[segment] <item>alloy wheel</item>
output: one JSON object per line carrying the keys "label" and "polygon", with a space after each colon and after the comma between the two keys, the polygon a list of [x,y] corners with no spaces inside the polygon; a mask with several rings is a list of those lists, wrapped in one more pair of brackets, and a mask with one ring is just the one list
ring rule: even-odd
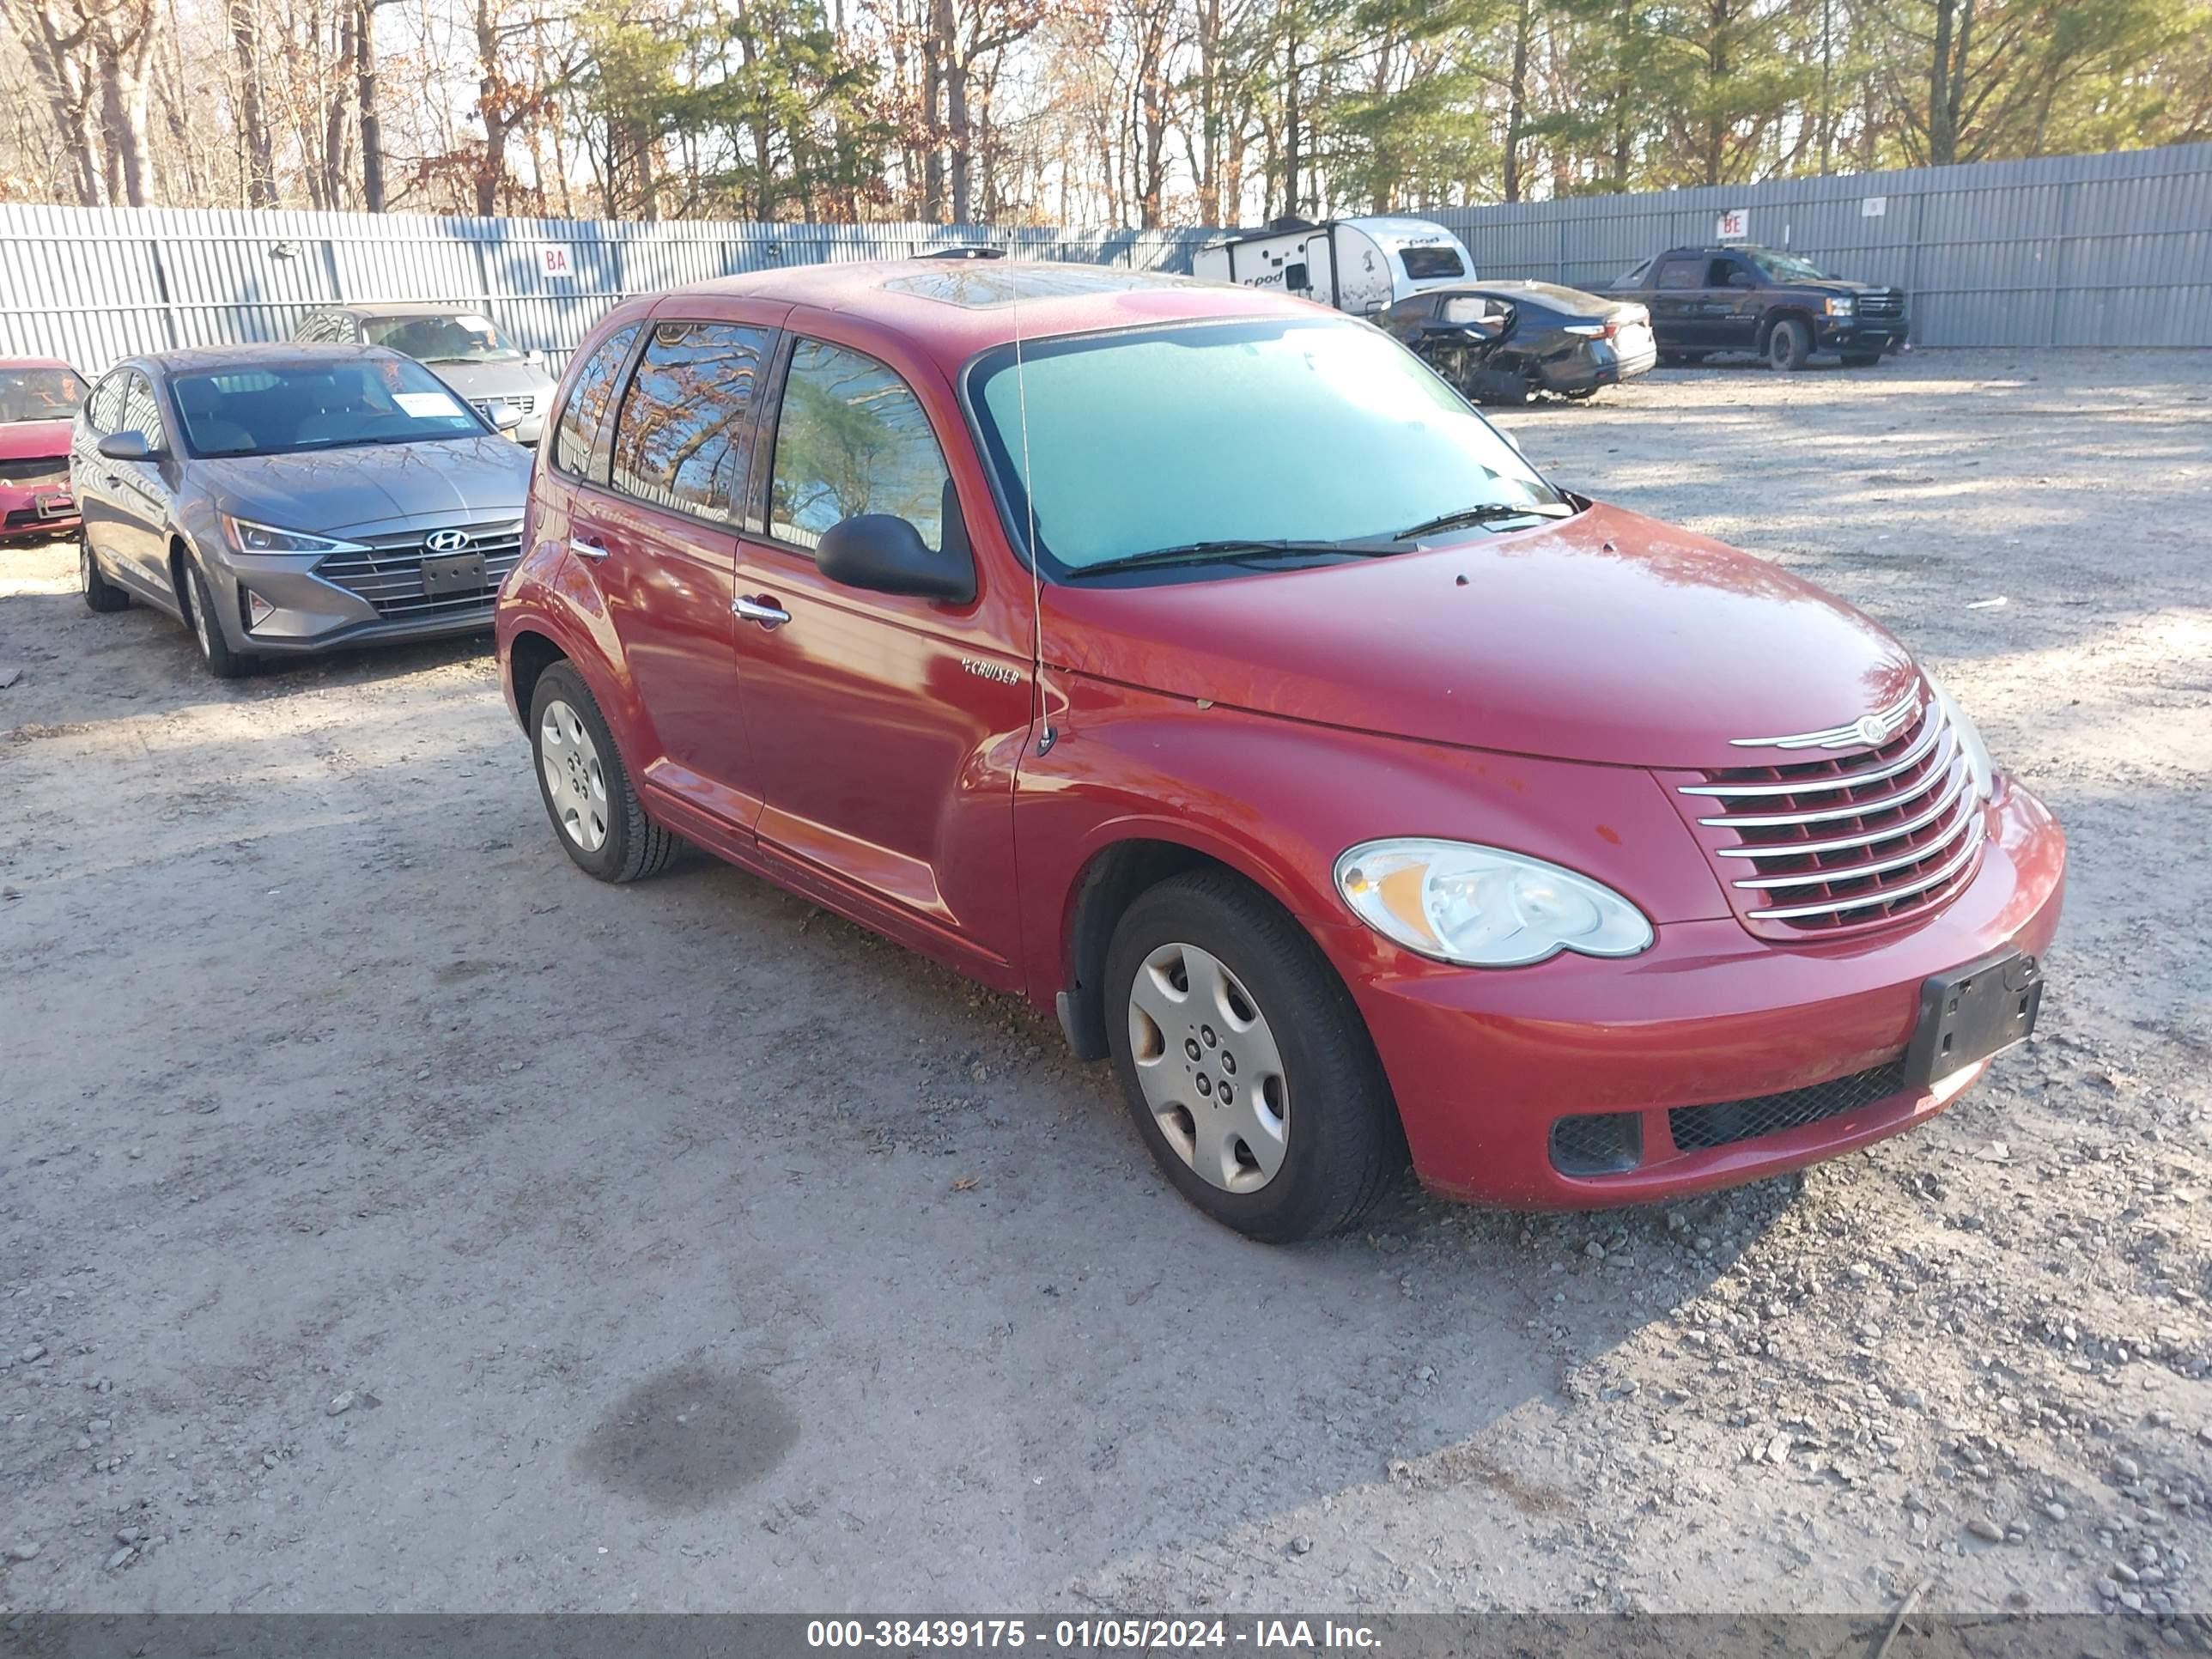
{"label": "alloy wheel", "polygon": [[539,761],[554,815],[571,840],[586,852],[597,852],[606,841],[609,825],[609,799],[602,759],[591,734],[576,711],[568,702],[556,698],[545,705],[538,732]]}
{"label": "alloy wheel", "polygon": [[211,661],[216,654],[211,635],[209,612],[211,601],[210,592],[204,581],[195,579],[191,586],[191,608],[194,629],[198,642],[204,658]]}
{"label": "alloy wheel", "polygon": [[1193,945],[1170,942],[1147,955],[1132,981],[1127,1011],[1131,1054],[1144,1099],[1166,1143],[1203,1181],[1226,1192],[1249,1193],[1266,1187],[1283,1165],[1288,1146],[1289,1101],[1284,1061],[1266,1018],[1248,989],[1218,958]]}

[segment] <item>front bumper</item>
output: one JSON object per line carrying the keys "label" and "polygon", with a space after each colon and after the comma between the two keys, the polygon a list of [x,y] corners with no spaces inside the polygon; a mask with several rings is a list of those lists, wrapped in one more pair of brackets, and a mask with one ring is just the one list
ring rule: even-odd
{"label": "front bumper", "polygon": [[[413,614],[392,614],[316,572],[321,555],[249,555],[231,551],[208,566],[220,623],[233,649],[252,656],[286,657],[486,632],[493,627],[496,586]],[[275,608],[258,625],[249,625],[246,593],[251,592]]]}
{"label": "front bumper", "polygon": [[0,486],[0,541],[41,540],[73,534],[81,527],[81,513],[70,490],[61,484],[30,488]]}
{"label": "front bumper", "polygon": [[[1754,1100],[1879,1070],[1902,1054],[1914,1030],[1924,979],[2009,947],[2042,957],[2057,929],[2063,891],[2064,836],[2041,802],[2008,779],[1990,806],[1990,840],[1978,875],[1942,911],[1890,933],[1800,946],[1756,939],[1732,918],[1662,925],[1654,947],[1635,958],[1607,963],[1565,953],[1536,967],[1492,973],[1408,962],[1406,973],[1352,984],[1400,1107],[1417,1172],[1425,1184],[1451,1196],[1523,1208],[1600,1208],[1657,1200],[1783,1173],[1903,1131],[1943,1109],[1981,1073],[1972,1066],[1926,1091],[1893,1092],[1795,1128],[1690,1151],[1675,1145],[1669,1109]],[[1568,1176],[1553,1164],[1553,1127],[1562,1117],[1630,1112],[1641,1116],[1641,1161],[1619,1175]]]}
{"label": "front bumper", "polygon": [[1815,349],[1824,351],[1854,355],[1885,353],[1902,349],[1908,333],[1906,319],[1901,317],[1877,321],[1844,320],[1822,323]]}

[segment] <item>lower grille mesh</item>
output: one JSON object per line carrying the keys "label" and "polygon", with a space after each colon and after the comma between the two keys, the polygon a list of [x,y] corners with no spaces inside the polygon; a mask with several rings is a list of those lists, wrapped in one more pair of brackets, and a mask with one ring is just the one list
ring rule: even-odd
{"label": "lower grille mesh", "polygon": [[1749,1099],[1669,1110],[1670,1132],[1678,1149],[1685,1152],[1712,1149],[1808,1125],[1859,1109],[1903,1091],[1904,1059],[1902,1055],[1883,1066],[1803,1088]]}

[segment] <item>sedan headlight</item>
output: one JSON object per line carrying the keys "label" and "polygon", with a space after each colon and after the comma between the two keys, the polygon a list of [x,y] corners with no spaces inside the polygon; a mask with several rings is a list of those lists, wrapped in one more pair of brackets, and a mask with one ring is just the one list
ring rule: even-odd
{"label": "sedan headlight", "polygon": [[361,550],[361,544],[317,535],[271,526],[226,514],[218,514],[225,539],[239,552],[252,554],[324,554],[340,551]]}
{"label": "sedan headlight", "polygon": [[1978,797],[1985,801],[1993,796],[1996,771],[1991,757],[1976,726],[1952,695],[1934,675],[1923,669],[1923,677],[1931,693],[1941,708],[1959,743],[1966,762]]}
{"label": "sedan headlight", "polygon": [[1477,844],[1434,839],[1395,838],[1363,842],[1344,853],[1335,866],[1336,884],[1356,915],[1383,935],[1423,956],[1468,966],[1510,967],[1540,963],[1564,950],[1595,957],[1631,957],[1650,946],[1655,935],[1648,918],[1622,896],[1586,877],[1539,859]]}

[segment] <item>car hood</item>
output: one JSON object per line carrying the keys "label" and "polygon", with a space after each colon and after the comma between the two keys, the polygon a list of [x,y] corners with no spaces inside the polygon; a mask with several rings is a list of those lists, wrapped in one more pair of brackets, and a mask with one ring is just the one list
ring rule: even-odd
{"label": "car hood", "polygon": [[532,466],[529,454],[505,438],[488,436],[389,446],[361,446],[267,456],[202,459],[190,464],[220,509],[280,527],[321,534],[360,535],[439,518],[452,521],[522,514]]}
{"label": "car hood", "polygon": [[1066,584],[1048,590],[1048,659],[1068,671],[1275,715],[1401,737],[1571,760],[1664,768],[1744,765],[1747,757],[1730,739],[1826,730],[1895,702],[1917,672],[1904,647],[1866,616],[1775,565],[1667,525],[1602,505],[1549,526],[1383,558],[1312,568],[1112,590]]}
{"label": "car hood", "polygon": [[68,454],[71,447],[72,421],[65,419],[0,423],[0,459],[12,459]]}
{"label": "car hood", "polygon": [[422,365],[465,398],[501,397],[550,391],[554,383],[544,370],[518,360],[485,362],[439,362]]}

